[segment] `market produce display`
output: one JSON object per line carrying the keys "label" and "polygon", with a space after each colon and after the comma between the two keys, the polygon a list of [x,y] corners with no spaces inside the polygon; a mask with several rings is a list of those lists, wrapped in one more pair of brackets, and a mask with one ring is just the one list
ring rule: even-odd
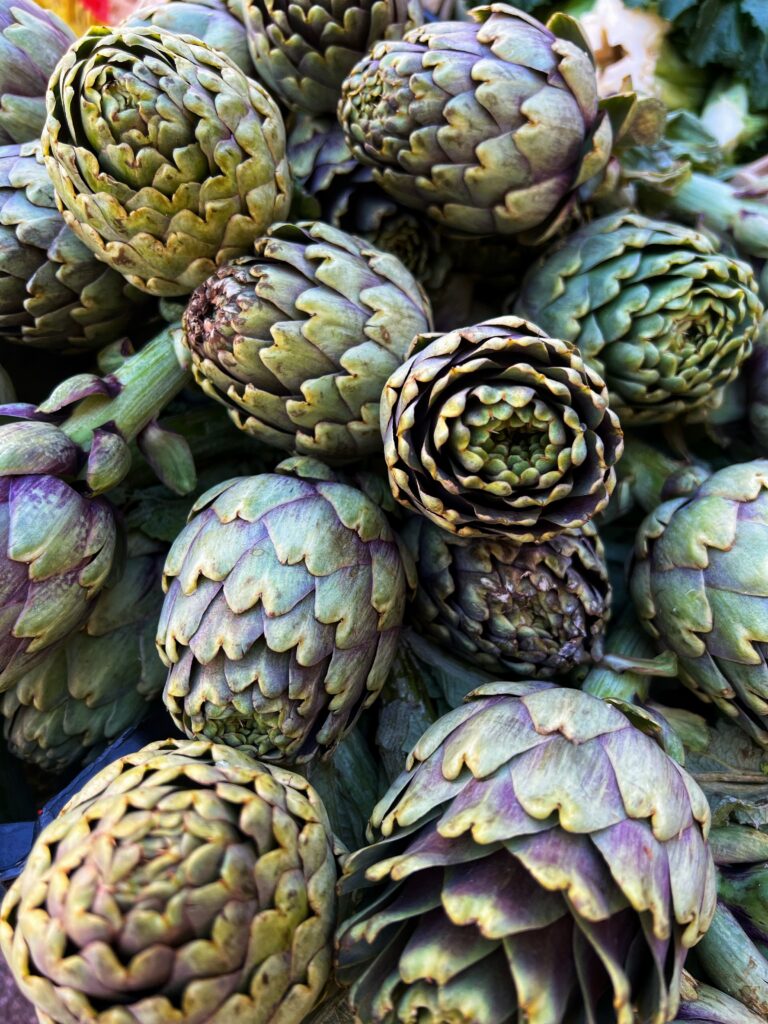
{"label": "market produce display", "polygon": [[755,0],[581,0],[479,4],[462,0],[94,0],[0,0],[0,956],[26,1009],[15,1024],[754,1024],[768,1015],[768,20]]}

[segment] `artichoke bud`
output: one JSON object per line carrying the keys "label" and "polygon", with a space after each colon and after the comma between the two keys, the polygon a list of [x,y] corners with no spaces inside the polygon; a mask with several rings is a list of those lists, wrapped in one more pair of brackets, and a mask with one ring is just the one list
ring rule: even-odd
{"label": "artichoke bud", "polygon": [[107,425],[103,428],[94,430],[86,464],[85,478],[90,494],[102,493],[116,486],[125,478],[131,467],[132,462],[130,448],[121,435]]}

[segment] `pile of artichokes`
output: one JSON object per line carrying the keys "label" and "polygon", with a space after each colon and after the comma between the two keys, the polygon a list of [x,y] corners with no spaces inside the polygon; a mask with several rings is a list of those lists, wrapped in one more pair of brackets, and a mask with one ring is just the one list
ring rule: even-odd
{"label": "pile of artichokes", "polygon": [[[753,1024],[768,1019],[768,406],[768,119],[748,82],[717,93],[753,105],[749,130],[730,137],[702,98],[706,76],[674,52],[671,22],[600,0],[538,20],[538,3],[473,5],[456,0],[158,0],[63,15],[91,26],[80,36],[56,13],[57,0],[0,0],[0,885],[0,948],[24,1003],[17,1023],[158,1024]],[[658,38],[653,60],[637,58],[639,25]]]}

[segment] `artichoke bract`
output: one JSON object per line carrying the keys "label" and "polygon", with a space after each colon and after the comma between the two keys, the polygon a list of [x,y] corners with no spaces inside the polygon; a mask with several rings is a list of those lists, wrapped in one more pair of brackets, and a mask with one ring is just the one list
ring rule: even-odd
{"label": "artichoke bract", "polygon": [[564,532],[540,544],[517,545],[501,538],[479,538],[457,543],[447,531],[441,530],[420,517],[413,517],[401,534],[414,560],[418,582],[408,622],[450,653],[490,672],[528,678],[549,678],[601,660],[611,594],[603,548],[595,528],[590,522],[578,530]]}
{"label": "artichoke bract", "polygon": [[39,835],[24,870],[8,892],[0,910],[0,944],[19,987],[48,1024],[152,1020],[204,1024],[242,1020],[300,1024],[320,996],[331,968],[336,872],[330,828],[324,808],[313,788],[297,774],[261,764],[239,752],[206,742],[166,740],[151,745],[102,769]]}
{"label": "artichoke bract", "polygon": [[183,316],[184,344],[190,350],[195,378],[207,393],[227,406],[236,425],[271,446],[289,452],[314,455],[331,462],[351,461],[381,449],[379,422],[380,393],[389,375],[400,365],[415,334],[431,329],[431,309],[422,289],[397,258],[318,221],[299,225],[280,224],[256,242],[256,255],[221,268],[195,291]]}
{"label": "artichoke bract", "polygon": [[716,902],[714,865],[706,841],[711,815],[704,795],[690,776],[615,708],[585,693],[533,682],[487,684],[427,730],[409,756],[406,769],[372,813],[369,838],[378,840],[346,861],[340,892],[358,896],[362,906],[339,928],[338,977],[352,983],[351,1000],[359,1019],[372,1024],[420,1023],[487,1024],[518,1019],[534,1024],[564,1024],[579,1020],[610,1020],[622,1024],[663,1024],[676,1015],[683,960],[709,926]]}
{"label": "artichoke bract", "polygon": [[660,423],[716,403],[723,387],[735,378],[750,352],[763,309],[750,265],[717,251],[711,239],[693,229],[621,211],[592,222],[561,241],[528,271],[514,310],[548,332],[577,344],[585,359],[607,380],[613,406],[624,425]]}
{"label": "artichoke bract", "polygon": [[419,0],[356,0],[340,3],[335,0],[244,0],[244,14],[252,60],[258,76],[285,104],[298,110],[314,113],[333,113],[336,109],[343,80],[354,65],[378,39],[401,35],[406,27],[420,23],[423,17]]}
{"label": "artichoke bract", "polygon": [[722,468],[703,482],[693,494],[664,502],[646,518],[638,532],[630,587],[640,621],[663,648],[672,650],[678,657],[680,679],[702,700],[714,703],[720,711],[736,720],[755,740],[768,747],[768,580],[762,559],[763,536],[768,536],[768,460],[757,460]]}
{"label": "artichoke bract", "polygon": [[158,627],[157,642],[162,658],[171,669],[163,698],[176,723],[186,732],[235,745],[253,745],[262,759],[298,763],[334,746],[383,688],[396,648],[406,600],[406,568],[383,511],[358,489],[335,481],[302,479],[276,473],[227,481],[202,496],[194,506],[191,521],[174,543],[165,566],[166,597]]}
{"label": "artichoke bract", "polygon": [[49,85],[47,119],[42,142],[45,161],[68,224],[100,260],[120,272],[133,286],[162,297],[188,294],[221,264],[250,250],[256,238],[288,212],[291,189],[282,117],[273,99],[223,54],[189,36],[181,36],[151,28],[92,29],[74,44],[59,63]]}
{"label": "artichoke bract", "polygon": [[149,297],[127,283],[120,274],[101,263],[66,224],[56,205],[53,186],[41,158],[38,143],[0,147],[0,339],[41,348],[67,351],[101,347],[124,336],[135,320],[138,307],[149,302]]}
{"label": "artichoke bract", "polygon": [[38,140],[45,122],[46,109],[45,98],[48,81],[57,63],[75,38],[70,28],[51,11],[46,10],[30,0],[8,0],[0,6],[0,145]]}
{"label": "artichoke bract", "polygon": [[137,7],[132,14],[121,23],[121,28],[151,27],[178,35],[190,35],[225,54],[249,77],[256,77],[250,57],[245,26],[236,14],[236,6],[223,0],[147,0]]}
{"label": "artichoke bract", "polygon": [[161,576],[164,558],[161,550],[131,550],[129,538],[129,555],[117,581],[100,592],[93,602],[85,626],[28,671],[0,699],[0,711],[5,719],[5,737],[8,748],[16,757],[50,771],[60,771],[83,758],[91,746],[114,738],[144,717],[149,702],[161,694],[166,674],[153,642],[162,602]]}
{"label": "artichoke bract", "polygon": [[624,443],[618,419],[609,407],[606,387],[570,343],[547,337],[539,328],[515,317],[503,317],[442,335],[423,335],[413,341],[410,358],[388,379],[381,401],[381,427],[391,487],[396,500],[460,537],[501,536],[514,543],[540,542],[585,523],[606,506],[615,484],[615,466]]}
{"label": "artichoke bract", "polygon": [[472,21],[440,21],[409,31],[402,40],[379,42],[352,70],[344,82],[338,114],[354,156],[373,166],[375,180],[401,204],[422,208],[445,228],[468,234],[515,234],[532,241],[548,237],[567,218],[578,190],[600,176],[610,157],[612,134],[607,116],[599,108],[594,66],[589,48],[574,20],[558,14],[547,27],[508,4],[493,4],[471,10]]}

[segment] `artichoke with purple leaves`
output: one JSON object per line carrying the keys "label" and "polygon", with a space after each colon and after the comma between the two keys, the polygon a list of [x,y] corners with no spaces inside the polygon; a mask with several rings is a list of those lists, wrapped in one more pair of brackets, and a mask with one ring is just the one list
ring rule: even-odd
{"label": "artichoke with purple leaves", "polygon": [[203,736],[234,746],[252,746],[261,759],[286,763],[303,762],[335,746],[382,690],[396,650],[405,605],[407,574],[399,549],[382,509],[356,488],[333,480],[301,478],[276,473],[228,480],[203,495],[193,507],[190,522],[174,543],[165,566],[166,597],[157,631],[158,650],[170,670],[163,698],[175,722],[190,736]]}
{"label": "artichoke with purple leaves", "polygon": [[610,409],[605,384],[584,362],[572,344],[547,337],[539,328],[516,317],[504,317],[441,335],[423,335],[414,340],[408,360],[393,373],[382,392],[381,426],[391,487],[396,500],[459,537],[503,538],[512,543],[539,543],[585,524],[606,506],[615,485],[615,464],[622,452],[623,440],[618,418]]}
{"label": "artichoke with purple leaves", "polygon": [[338,114],[354,156],[373,167],[375,179],[397,202],[423,210],[447,230],[472,235],[514,234],[529,242],[549,237],[568,219],[578,193],[598,181],[611,155],[612,131],[606,114],[600,109],[592,53],[575,20],[556,14],[547,27],[516,8],[500,3],[472,9],[472,21],[438,21],[410,31],[400,40],[380,42],[351,70],[343,85]]}
{"label": "artichoke with purple leaves", "polygon": [[428,729],[411,752],[405,769],[373,812],[368,835],[373,844],[347,859],[340,891],[359,903],[338,931],[338,977],[351,985],[351,1003],[359,1019],[371,1024],[488,1024],[519,1019],[534,1024],[571,1024],[575,1021],[662,1024],[676,1016],[684,958],[707,930],[716,906],[715,869],[706,839],[710,823],[710,807],[695,781],[616,708],[585,693],[538,682],[486,684]]}

